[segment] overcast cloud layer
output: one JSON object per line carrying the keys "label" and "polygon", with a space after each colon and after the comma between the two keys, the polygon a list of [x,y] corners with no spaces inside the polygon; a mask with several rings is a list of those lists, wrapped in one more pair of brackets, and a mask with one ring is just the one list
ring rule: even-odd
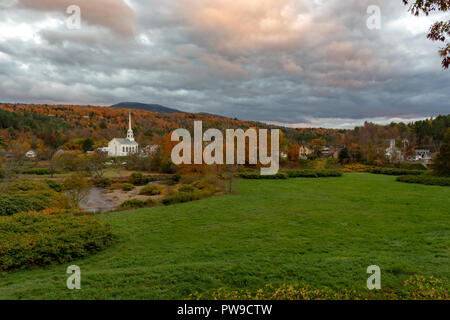
{"label": "overcast cloud layer", "polygon": [[[415,119],[450,113],[450,72],[440,68],[439,46],[426,39],[427,30],[434,20],[444,16],[412,17],[400,0],[196,0],[0,0],[0,101],[15,102],[89,104],[108,105],[123,101],[135,101],[160,104],[193,112],[208,112],[245,119],[304,126],[351,127],[367,119],[383,123],[392,120]],[[80,6],[82,14],[81,30],[69,30],[66,26],[66,8],[73,4]],[[366,25],[368,6],[376,4],[381,8],[382,30],[369,30]]]}

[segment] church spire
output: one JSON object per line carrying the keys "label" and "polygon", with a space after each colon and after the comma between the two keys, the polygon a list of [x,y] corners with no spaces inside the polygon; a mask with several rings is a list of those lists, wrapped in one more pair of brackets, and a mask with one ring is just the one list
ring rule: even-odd
{"label": "church spire", "polygon": [[131,111],[129,114],[129,128],[127,134],[127,139],[131,141],[135,141],[134,138],[133,129],[132,131],[131,122]]}

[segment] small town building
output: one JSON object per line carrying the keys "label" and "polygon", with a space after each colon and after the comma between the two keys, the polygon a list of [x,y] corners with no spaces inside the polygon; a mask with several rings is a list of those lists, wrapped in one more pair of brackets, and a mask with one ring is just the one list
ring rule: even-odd
{"label": "small town building", "polygon": [[398,160],[402,160],[402,151],[398,148],[396,146],[396,140],[394,139],[390,139],[390,146],[385,150],[385,154],[386,158],[390,161]]}
{"label": "small town building", "polygon": [[108,147],[100,147],[95,150],[98,152],[108,153],[109,149]]}
{"label": "small town building", "polygon": [[428,161],[432,159],[432,154],[430,150],[428,149],[416,149],[415,152],[416,155],[415,158],[416,161]]}
{"label": "small town building", "polygon": [[135,141],[131,123],[131,112],[129,115],[129,127],[126,138],[115,138],[110,141],[108,145],[108,157],[116,157],[127,156],[139,152],[139,144]]}
{"label": "small town building", "polygon": [[27,151],[29,152],[26,152],[25,156],[28,158],[36,158],[37,155],[35,151],[31,150]]}
{"label": "small town building", "polygon": [[159,145],[146,145],[148,146],[144,147],[142,151],[150,155],[153,155],[157,153],[160,147]]}
{"label": "small town building", "polygon": [[299,151],[299,158],[302,159],[307,159],[307,156],[313,153],[313,150],[304,145],[301,145]]}

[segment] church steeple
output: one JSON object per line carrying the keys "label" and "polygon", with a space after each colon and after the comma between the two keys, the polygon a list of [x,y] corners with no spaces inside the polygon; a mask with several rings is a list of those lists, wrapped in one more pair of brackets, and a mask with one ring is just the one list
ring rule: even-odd
{"label": "church steeple", "polygon": [[135,141],[133,131],[131,125],[131,111],[129,114],[129,128],[127,134],[127,139],[131,141]]}

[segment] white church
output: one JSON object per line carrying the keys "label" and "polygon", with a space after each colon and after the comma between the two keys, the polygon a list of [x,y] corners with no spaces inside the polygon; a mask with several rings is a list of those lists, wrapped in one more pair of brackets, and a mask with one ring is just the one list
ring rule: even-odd
{"label": "white church", "polygon": [[131,124],[131,112],[129,115],[129,128],[127,134],[127,139],[119,138],[115,138],[110,141],[108,145],[108,157],[116,157],[127,156],[131,154],[139,152],[139,144],[135,141],[133,132]]}

